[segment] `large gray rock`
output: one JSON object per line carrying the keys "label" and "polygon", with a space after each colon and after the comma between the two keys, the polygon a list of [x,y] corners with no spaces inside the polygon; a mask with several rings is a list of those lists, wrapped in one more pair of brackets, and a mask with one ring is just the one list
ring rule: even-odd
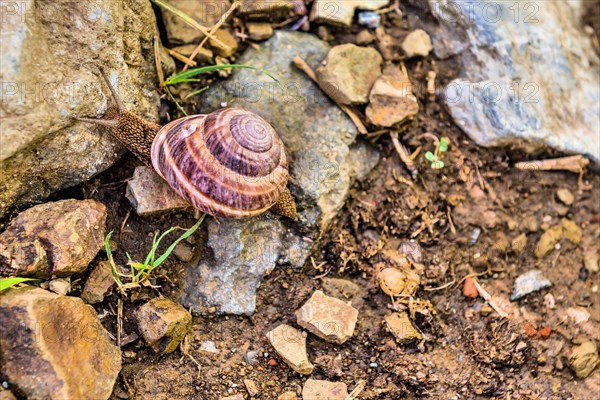
{"label": "large gray rock", "polygon": [[430,2],[432,13],[437,17],[439,24],[424,27],[433,35],[434,50],[440,58],[460,53],[463,68],[461,77],[449,84],[445,91],[445,102],[455,122],[477,143],[484,146],[514,145],[530,149],[545,145],[567,152],[586,154],[596,161],[600,161],[600,99],[598,88],[600,77],[599,61],[588,35],[584,33],[579,22],[586,2],[533,1],[525,3],[496,2],[474,3],[469,0],[459,0],[451,2]]}
{"label": "large gray rock", "polygon": [[153,37],[157,34],[155,17],[150,3],[144,0],[127,0],[115,2],[80,2],[74,1],[36,2],[29,0],[15,3],[20,11],[3,13],[0,47],[2,94],[0,148],[0,218],[13,206],[23,206],[43,200],[47,195],[61,188],[75,185],[106,169],[119,157],[123,149],[104,129],[84,123],[74,123],[70,116],[99,117],[106,111],[109,93],[97,71],[97,66],[103,66],[127,107],[138,115],[152,119],[156,118],[159,100],[153,91],[157,79],[153,59]]}
{"label": "large gray rock", "polygon": [[316,68],[329,51],[329,46],[310,34],[278,31],[270,40],[261,45],[260,51],[249,49],[237,62],[241,64],[249,64],[269,71],[282,82],[279,88],[269,77],[251,70],[237,70],[230,80],[213,85],[206,93],[200,111],[206,113],[225,105],[242,107],[256,113],[269,121],[282,137],[290,156],[290,188],[298,203],[299,219],[297,223],[282,219],[269,213],[252,219],[237,221],[208,221],[208,254],[201,255],[197,266],[187,269],[180,301],[185,306],[201,311],[206,307],[214,307],[222,313],[251,314],[255,307],[255,293],[264,275],[268,273],[278,264],[302,266],[312,249],[313,240],[328,228],[342,206],[355,179],[362,178],[378,161],[378,153],[363,143],[353,144],[357,135],[356,128],[345,114],[334,104],[301,72],[292,66],[292,58],[297,55],[305,59],[311,67]]}

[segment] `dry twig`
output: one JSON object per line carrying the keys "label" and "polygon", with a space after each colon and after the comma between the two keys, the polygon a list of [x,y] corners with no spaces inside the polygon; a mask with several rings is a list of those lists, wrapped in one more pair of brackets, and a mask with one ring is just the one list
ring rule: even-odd
{"label": "dry twig", "polygon": [[162,67],[162,62],[160,52],[160,44],[158,36],[157,37],[155,34],[153,43],[154,49],[154,55],[156,68],[159,81],[159,87],[163,87],[164,83],[164,73]]}
{"label": "dry twig", "polygon": [[345,400],[353,400],[357,398],[359,394],[363,391],[366,385],[366,381],[364,380],[360,380],[352,391],[352,392],[347,395],[344,399]]}
{"label": "dry twig", "polygon": [[[218,40],[214,35],[216,32],[227,19],[235,9],[237,9],[241,3],[239,1],[235,1],[231,6],[227,12],[223,14],[219,21],[211,28],[208,34],[205,33],[205,36],[198,46],[197,46],[189,57],[190,59],[194,59],[194,58],[203,47],[211,36],[218,46],[224,49],[230,49],[230,47]],[[188,65],[186,65],[183,69],[183,71],[187,71]]]}
{"label": "dry twig", "polygon": [[[396,150],[399,155],[401,160],[409,171],[413,180],[416,180],[418,176],[418,171],[413,161],[414,158],[409,155],[405,147],[401,144],[399,140],[397,131],[390,131],[390,136],[393,144]],[[414,154],[418,154],[417,152]]]}
{"label": "dry twig", "polygon": [[189,58],[178,52],[171,49],[165,48],[166,51],[172,56],[178,60],[186,64],[186,66],[190,66],[193,67],[197,65],[196,61],[193,60]]}
{"label": "dry twig", "polygon": [[486,300],[491,307],[502,317],[504,318],[508,318],[508,314],[498,305],[496,303],[493,299],[491,295],[478,283],[476,279],[473,279],[474,284],[480,296]]}

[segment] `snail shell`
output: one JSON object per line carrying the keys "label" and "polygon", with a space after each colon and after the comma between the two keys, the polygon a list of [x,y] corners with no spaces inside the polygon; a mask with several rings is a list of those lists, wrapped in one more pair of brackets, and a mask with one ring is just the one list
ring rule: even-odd
{"label": "snail shell", "polygon": [[270,208],[279,198],[286,188],[288,177],[288,165],[283,143],[276,132],[264,119],[253,113],[241,109],[229,108],[218,110],[206,115],[193,115],[173,121],[160,129],[152,144],[151,155],[154,168],[170,185],[176,193],[195,207],[210,215],[232,218],[242,218],[260,214]]}

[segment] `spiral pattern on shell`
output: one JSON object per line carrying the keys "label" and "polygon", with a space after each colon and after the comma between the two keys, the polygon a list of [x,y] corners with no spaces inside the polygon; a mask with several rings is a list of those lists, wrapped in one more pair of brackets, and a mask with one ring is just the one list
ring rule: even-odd
{"label": "spiral pattern on shell", "polygon": [[206,115],[195,115],[176,120],[161,128],[152,144],[151,157],[154,168],[170,185],[175,192],[195,207],[211,215],[233,218],[242,218],[260,214],[270,208],[285,190],[288,178],[288,165],[283,143],[276,132],[264,119],[253,113],[241,109],[230,108],[218,110]]}

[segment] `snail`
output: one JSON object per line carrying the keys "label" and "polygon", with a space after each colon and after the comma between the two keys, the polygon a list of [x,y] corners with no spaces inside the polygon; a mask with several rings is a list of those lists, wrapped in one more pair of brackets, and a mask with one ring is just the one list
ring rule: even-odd
{"label": "snail", "polygon": [[258,215],[270,209],[276,213],[297,220],[296,205],[287,185],[289,175],[287,157],[283,143],[271,125],[258,115],[239,108],[223,108],[208,114],[193,115],[175,120],[162,127],[141,118],[125,109],[105,73],[101,70],[102,75],[113,97],[115,105],[111,105],[102,119],[76,118],[81,121],[95,123],[108,127],[113,135],[128,148],[131,152],[148,166],[153,166],[155,170],[171,187],[175,192],[195,208],[213,216],[229,218],[243,218]]}

